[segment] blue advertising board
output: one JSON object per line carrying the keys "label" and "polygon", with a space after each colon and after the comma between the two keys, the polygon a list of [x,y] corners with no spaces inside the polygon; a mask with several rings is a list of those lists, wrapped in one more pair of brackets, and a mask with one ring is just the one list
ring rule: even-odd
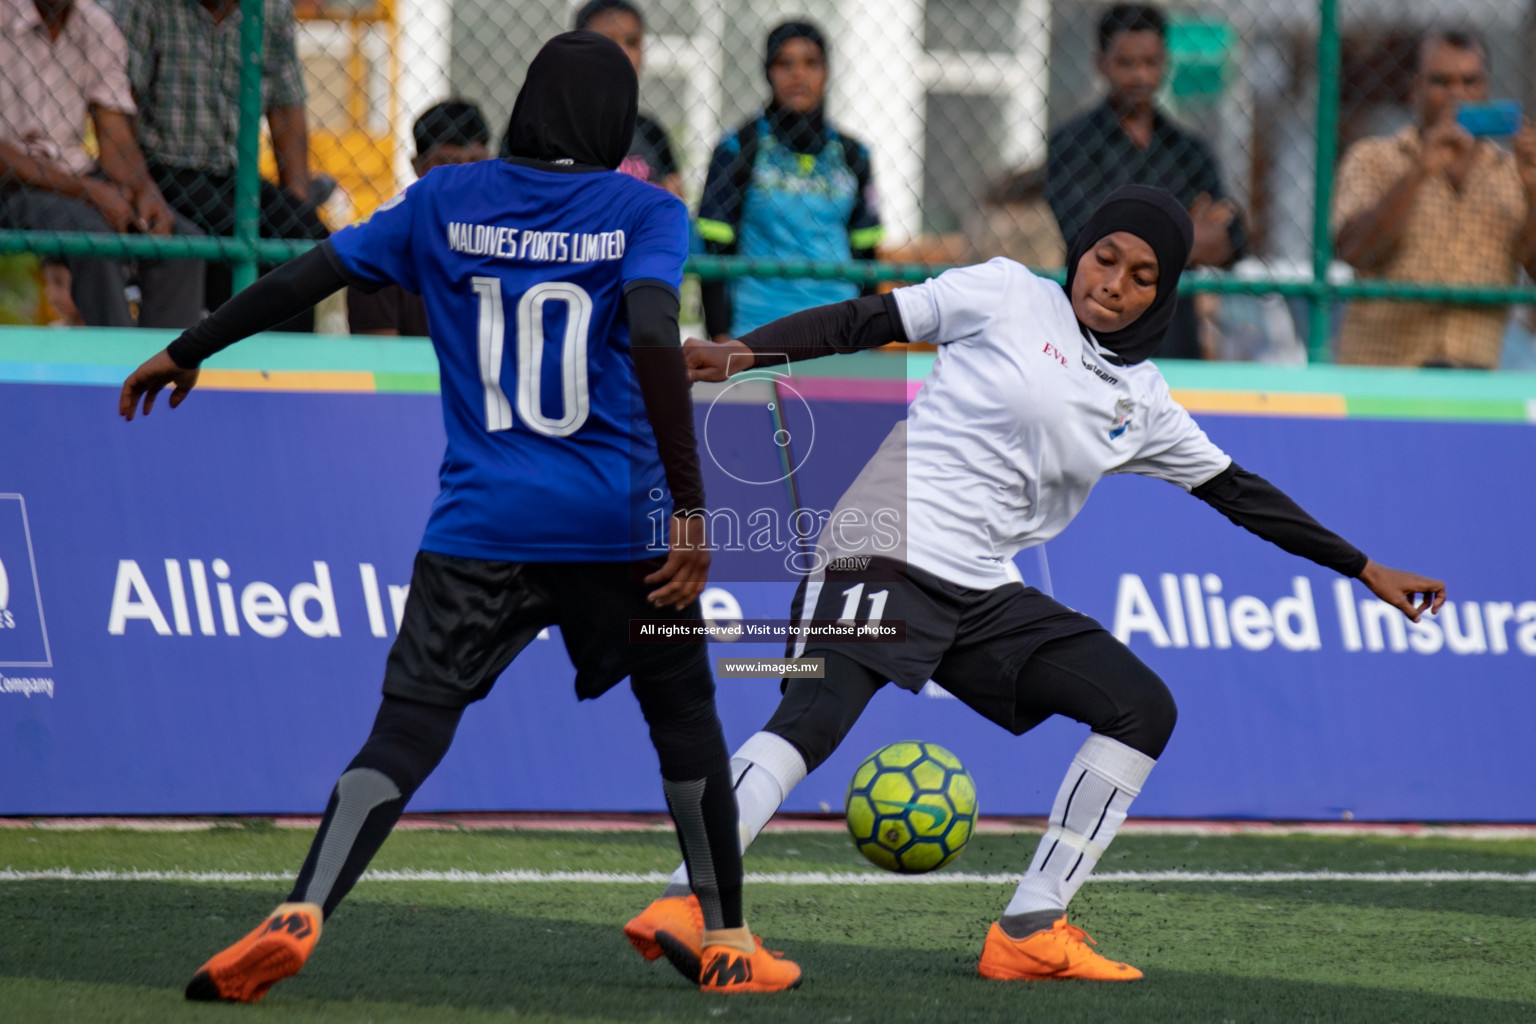
{"label": "blue advertising board", "polygon": [[[129,425],[116,418],[113,387],[0,382],[0,778],[0,814],[315,813],[368,731],[444,445],[437,395],[208,390]],[[1529,523],[1536,431],[1527,424],[1203,415],[1210,436],[1379,561],[1447,579],[1452,600],[1438,618],[1412,628],[1355,584],[1265,544],[1174,487],[1138,478],[1107,479],[1066,533],[1018,561],[1026,580],[1109,626],[1167,680],[1182,709],[1176,734],[1135,808],[1140,816],[1454,820],[1536,820],[1536,554]],[[626,689],[579,704],[561,643],[539,638],[465,719],[452,752],[414,800],[413,810],[659,810],[664,804],[643,722]],[[766,502],[789,519],[795,504],[830,503],[905,409],[902,401],[810,399],[776,426],[760,403],[700,405],[700,434],[718,449],[705,463],[713,503]],[[1014,738],[933,688],[917,696],[891,688],[879,695],[840,751],[790,796],[788,810],[839,810],[852,768],[874,747],[907,737],[934,740],[957,752],[977,778],[982,813],[1043,814],[1085,727],[1059,719]],[[794,583],[770,554],[721,557],[704,606],[719,619],[786,619]],[[777,679],[721,679],[720,705],[729,743],[738,745],[770,716],[779,696]],[[817,449],[798,493],[770,484],[783,457],[771,438],[786,425],[801,438],[814,425]],[[776,644],[713,644],[716,656],[779,656]]]}

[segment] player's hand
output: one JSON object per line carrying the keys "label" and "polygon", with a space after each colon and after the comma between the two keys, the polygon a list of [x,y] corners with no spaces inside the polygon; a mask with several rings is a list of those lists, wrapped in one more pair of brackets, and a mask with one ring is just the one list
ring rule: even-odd
{"label": "player's hand", "polygon": [[1423,612],[1438,613],[1446,598],[1446,588],[1443,582],[1421,576],[1415,573],[1389,568],[1369,560],[1359,577],[1360,581],[1378,597],[1402,611],[1411,621],[1418,623]]}
{"label": "player's hand", "polygon": [[669,553],[663,565],[655,572],[645,577],[644,583],[662,585],[646,596],[655,607],[684,608],[696,600],[705,588],[711,560],[704,518],[699,516],[686,517],[672,516]]}
{"label": "player's hand", "polygon": [[690,380],[716,383],[725,381],[730,375],[749,369],[754,365],[755,356],[751,349],[739,340],[711,341],[690,337],[685,341],[684,352]]}
{"label": "player's hand", "polygon": [[127,420],[133,420],[142,395],[144,415],[149,415],[157,395],[169,384],[174,388],[168,400],[170,407],[175,408],[183,402],[198,380],[199,372],[198,368],[184,369],[174,362],[166,351],[162,350],[139,366],[124,382],[120,398],[119,413]]}

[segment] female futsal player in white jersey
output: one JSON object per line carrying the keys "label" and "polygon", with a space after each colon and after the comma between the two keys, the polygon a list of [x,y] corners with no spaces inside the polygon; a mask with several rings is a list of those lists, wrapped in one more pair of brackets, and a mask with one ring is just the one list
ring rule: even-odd
{"label": "female futsal player in white jersey", "polygon": [[[1233,463],[1171,398],[1166,382],[1149,359],[1169,325],[1193,233],[1187,212],[1167,191],[1132,185],[1110,194],[1069,249],[1065,288],[1005,259],[949,271],[921,285],[804,311],[722,344],[689,340],[688,357],[693,379],[715,381],[752,366],[924,339],[940,345],[933,369],[910,409],[844,495],[818,541],[818,570],[806,577],[796,598],[796,617],[839,620],[850,588],[884,592],[883,618],[907,622],[904,643],[799,643],[789,654],[825,659],[825,679],[787,678],[777,713],[735,755],[732,765],[744,839],[754,838],[792,788],[837,747],[875,693],[889,681],[914,692],[931,678],[982,715],[1018,735],[1059,713],[1093,728],[1065,774],[1036,854],[1007,907],[986,936],[978,971],[999,980],[1066,978],[1124,981],[1141,978],[1140,970],[1098,955],[1066,918],[1066,907],[1124,820],[1175,726],[1175,704],[1162,680],[1099,624],[1022,583],[1012,560],[1021,549],[1048,541],[1069,524],[1103,475],[1130,472],[1174,482],[1265,540],[1360,581],[1414,621],[1444,602],[1444,583],[1380,565],[1319,524],[1273,485]],[[650,958],[664,950],[674,962],[697,954],[702,924],[681,868],[669,890],[624,928],[635,947]],[[882,508],[899,512],[903,545],[898,560],[838,559],[879,550],[852,523],[871,523]]]}

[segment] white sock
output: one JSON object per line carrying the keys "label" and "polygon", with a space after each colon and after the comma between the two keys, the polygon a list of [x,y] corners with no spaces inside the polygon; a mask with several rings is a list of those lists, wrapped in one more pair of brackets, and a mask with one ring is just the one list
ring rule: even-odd
{"label": "white sock", "polygon": [[[1092,733],[1074,758],[1058,792],[1045,833],[1029,867],[1004,912],[1004,927],[1009,933],[1034,931],[1064,914],[1069,901],[1087,877],[1125,819],[1130,803],[1139,793],[1156,761],[1152,758],[1116,740]],[[1009,923],[1024,926],[1009,929]]]}
{"label": "white sock", "polygon": [[[793,745],[773,733],[759,732],[748,739],[732,758],[731,768],[739,814],[738,825],[742,852],[746,850],[777,810],[789,793],[808,774],[805,762]],[[674,873],[665,895],[681,895],[690,891],[686,865],[681,865]]]}

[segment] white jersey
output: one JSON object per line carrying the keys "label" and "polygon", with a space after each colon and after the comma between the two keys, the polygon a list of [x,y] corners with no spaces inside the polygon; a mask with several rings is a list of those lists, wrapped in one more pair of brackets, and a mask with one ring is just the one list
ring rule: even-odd
{"label": "white jersey", "polygon": [[904,422],[897,424],[845,494],[818,538],[822,557],[886,555],[968,588],[989,589],[1021,579],[1012,559],[1022,549],[1053,539],[1078,514],[1096,483],[1106,474],[1131,472],[1166,480],[1189,490],[1217,476],[1231,461],[1171,397],[1166,381],[1152,362],[1117,367],[1081,330],[1062,287],[1002,257],[985,264],[951,270],[920,285],[893,292],[908,339],[938,344],[936,360]]}

